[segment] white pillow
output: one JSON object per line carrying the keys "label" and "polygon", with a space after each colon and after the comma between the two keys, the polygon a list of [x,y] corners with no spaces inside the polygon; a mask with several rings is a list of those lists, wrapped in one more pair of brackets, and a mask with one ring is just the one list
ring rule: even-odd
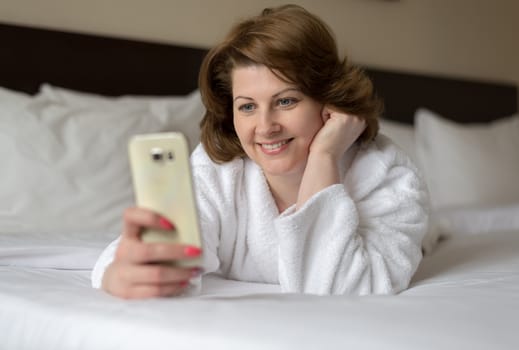
{"label": "white pillow", "polygon": [[127,156],[127,141],[134,134],[179,130],[193,139],[198,139],[193,132],[203,114],[198,91],[174,103],[154,104],[152,108],[148,105],[129,108],[119,108],[102,106],[76,107],[46,99],[42,96],[35,98],[19,113],[8,113],[0,108],[0,148],[2,157],[2,180],[0,184],[0,233],[22,233],[35,232],[39,233],[108,235],[113,237],[119,234],[122,210],[134,203]]}
{"label": "white pillow", "polygon": [[31,100],[31,96],[22,92],[20,92],[0,87],[0,109],[6,112],[12,113],[17,111],[25,107]]}
{"label": "white pillow", "polygon": [[112,108],[130,108],[140,106],[144,104],[151,104],[157,102],[166,103],[164,102],[177,103],[183,101],[186,96],[153,96],[127,95],[115,97],[108,96],[92,93],[74,90],[56,86],[46,83],[45,83],[40,86],[38,94],[36,96],[48,99],[49,100],[66,104],[71,106],[82,107],[100,106]]}
{"label": "white pillow", "polygon": [[458,124],[443,118],[425,109],[419,109],[415,116],[417,156],[421,167],[424,171],[430,192],[433,209],[471,208],[496,206],[519,202],[519,115],[505,118],[486,124],[476,124],[466,125]]}
{"label": "white pillow", "polygon": [[[36,97],[73,107],[82,108],[103,108],[109,110],[144,108],[156,115],[164,118],[168,116],[175,118],[177,125],[187,138],[191,152],[197,146],[200,140],[200,131],[199,124],[205,112],[205,108],[202,103],[200,93],[196,90],[185,96],[129,96],[111,97],[68,89],[47,84],[42,84]],[[177,105],[185,105],[183,113],[178,114]]]}
{"label": "white pillow", "polygon": [[417,159],[415,147],[415,133],[413,125],[397,122],[385,119],[379,119],[380,132],[387,136],[408,155],[415,164],[417,164]]}
{"label": "white pillow", "polygon": [[472,235],[485,234],[499,232],[517,232],[519,235],[519,203],[505,206],[478,208],[462,208],[450,210],[441,210],[433,214],[433,219],[437,228],[442,236],[465,235]]}

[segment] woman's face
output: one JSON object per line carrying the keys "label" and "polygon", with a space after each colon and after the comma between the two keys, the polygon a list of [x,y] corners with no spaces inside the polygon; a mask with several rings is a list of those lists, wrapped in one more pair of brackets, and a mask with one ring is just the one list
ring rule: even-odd
{"label": "woman's face", "polygon": [[310,145],[316,133],[321,129],[323,122],[321,115],[322,105],[302,93],[295,85],[282,81],[266,67],[262,65],[252,65],[235,68],[232,73],[233,116],[235,129],[245,153],[262,168],[267,178],[274,176],[302,176],[306,165]]}

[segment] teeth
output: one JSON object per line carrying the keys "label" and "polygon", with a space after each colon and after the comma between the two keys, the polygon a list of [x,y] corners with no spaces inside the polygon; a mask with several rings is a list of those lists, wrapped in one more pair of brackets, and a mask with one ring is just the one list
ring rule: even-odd
{"label": "teeth", "polygon": [[273,150],[279,148],[289,142],[287,141],[289,140],[285,140],[280,142],[272,144],[261,144],[262,147],[268,150]]}

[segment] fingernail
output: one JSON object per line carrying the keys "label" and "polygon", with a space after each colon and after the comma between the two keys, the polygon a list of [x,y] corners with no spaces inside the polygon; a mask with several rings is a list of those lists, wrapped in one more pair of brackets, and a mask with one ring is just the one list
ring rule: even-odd
{"label": "fingernail", "polygon": [[188,286],[189,282],[190,281],[183,281],[179,283],[180,287],[184,287]]}
{"label": "fingernail", "polygon": [[193,277],[197,277],[202,274],[203,269],[196,267],[198,268],[193,268],[191,271],[191,276]]}
{"label": "fingernail", "polygon": [[201,250],[200,248],[193,246],[188,246],[184,248],[184,254],[188,256],[196,256],[200,255],[202,251]]}
{"label": "fingernail", "polygon": [[159,225],[163,228],[169,230],[171,230],[175,228],[173,224],[165,218],[164,217],[160,217],[159,221]]}

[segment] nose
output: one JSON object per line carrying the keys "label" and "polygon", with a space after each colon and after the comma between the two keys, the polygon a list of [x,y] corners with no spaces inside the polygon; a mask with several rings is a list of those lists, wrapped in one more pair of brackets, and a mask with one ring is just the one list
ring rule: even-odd
{"label": "nose", "polygon": [[269,110],[265,110],[261,113],[260,113],[256,127],[256,134],[267,137],[280,131],[281,131],[281,125],[280,125],[275,111]]}

